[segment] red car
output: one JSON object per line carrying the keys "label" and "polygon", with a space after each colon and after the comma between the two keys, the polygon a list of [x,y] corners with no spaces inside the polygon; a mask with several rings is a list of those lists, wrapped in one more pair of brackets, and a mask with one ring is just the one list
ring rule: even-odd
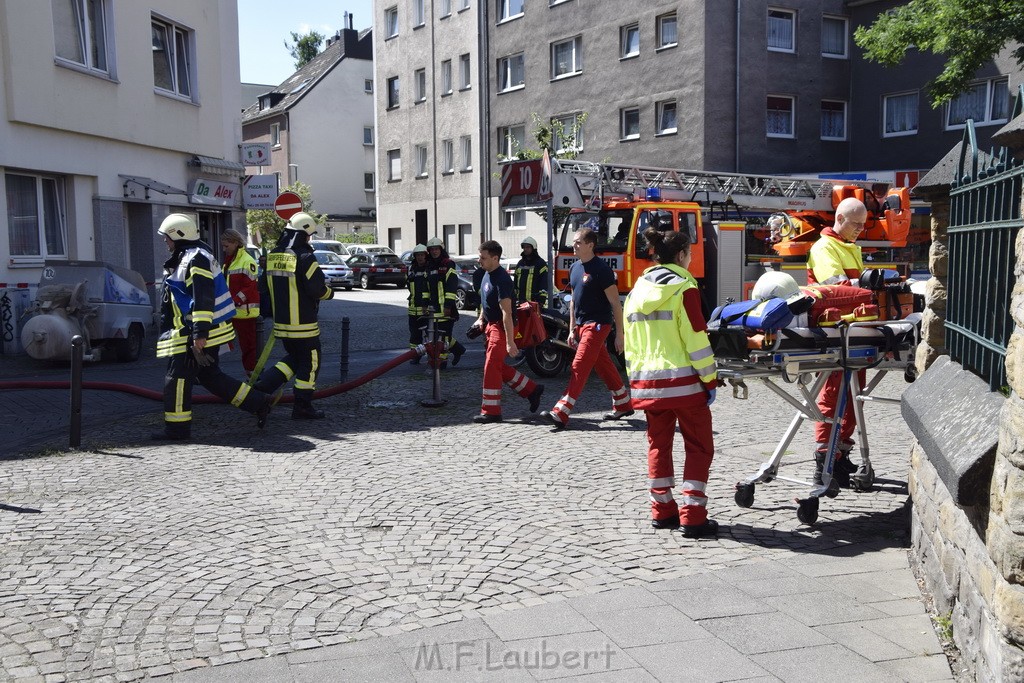
{"label": "red car", "polygon": [[380,284],[392,284],[399,288],[406,286],[408,268],[397,255],[393,254],[357,254],[350,257],[347,262],[353,273],[354,280],[364,289],[368,289]]}

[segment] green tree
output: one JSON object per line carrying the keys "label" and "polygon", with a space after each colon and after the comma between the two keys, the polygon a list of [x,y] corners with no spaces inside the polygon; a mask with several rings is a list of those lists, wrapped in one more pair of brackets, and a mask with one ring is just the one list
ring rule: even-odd
{"label": "green tree", "polygon": [[1024,5],[1021,0],[912,0],[906,4],[880,14],[870,27],[858,27],[854,35],[855,43],[865,50],[865,57],[888,67],[900,64],[910,48],[946,56],[946,64],[939,76],[928,84],[933,107],[937,107],[965,91],[976,72],[1009,43],[1018,43],[1013,53],[1019,65],[1024,65]]}
{"label": "green tree", "polygon": [[[278,216],[274,210],[247,210],[246,215],[246,220],[249,232],[260,236],[262,244],[268,251],[280,236],[287,222]],[[294,192],[301,197],[304,211],[312,216],[317,224],[323,224],[326,218],[325,214],[319,214],[314,211],[310,186],[299,181],[284,189]]]}
{"label": "green tree", "polygon": [[313,29],[308,34],[300,34],[291,31],[292,45],[286,39],[283,44],[295,60],[296,71],[309,62],[319,54],[321,45],[326,37]]}
{"label": "green tree", "polygon": [[[537,113],[530,114],[535,129],[531,130],[537,149],[522,147],[519,140],[513,140],[513,153],[510,158],[502,154],[498,155],[499,161],[536,159],[542,157],[544,149],[548,150],[550,157],[555,158],[576,159],[578,154],[579,142],[584,124],[588,117],[588,113],[576,114],[570,126],[566,127],[561,120],[544,121]],[[561,150],[555,150],[556,141],[561,141]]]}

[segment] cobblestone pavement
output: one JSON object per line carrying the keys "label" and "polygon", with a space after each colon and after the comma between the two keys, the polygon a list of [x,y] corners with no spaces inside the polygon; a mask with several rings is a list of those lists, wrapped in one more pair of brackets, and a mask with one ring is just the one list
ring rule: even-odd
{"label": "cobblestone pavement", "polygon": [[[792,412],[765,388],[754,385],[746,402],[732,398],[724,388],[714,408],[717,452],[709,486],[711,515],[724,525],[720,539],[695,541],[649,528],[643,419],[602,423],[609,395],[595,379],[585,391],[568,431],[553,432],[530,417],[522,400],[506,391],[503,423],[481,426],[468,421],[479,410],[481,354],[475,350],[444,378],[445,407],[421,408],[432,387],[423,370],[406,366],[363,387],[322,401],[330,419],[314,423],[290,421],[285,408],[274,413],[265,432],[255,432],[250,417],[224,406],[198,406],[193,443],[171,447],[142,440],[161,420],[157,409],[110,424],[80,452],[38,455],[0,462],[0,679],[132,680],[430,627],[481,615],[768,560],[790,565],[909,545],[906,477],[911,438],[895,406],[868,405],[873,437],[871,456],[879,477],[874,491],[822,500],[820,521],[812,528],[797,522],[793,498],[807,491],[778,481],[758,487],[753,509],[735,506],[732,485],[771,453]],[[810,429],[803,429],[792,446],[790,475],[810,476]],[[546,381],[545,408],[554,402],[568,379]],[[878,394],[898,397],[903,378],[888,376]]]}

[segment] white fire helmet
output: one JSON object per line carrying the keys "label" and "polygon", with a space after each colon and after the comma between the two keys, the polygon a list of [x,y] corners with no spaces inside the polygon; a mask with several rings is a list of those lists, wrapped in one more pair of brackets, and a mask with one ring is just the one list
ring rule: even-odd
{"label": "white fire helmet", "polygon": [[299,212],[290,217],[287,228],[293,230],[302,231],[311,236],[317,232],[318,227],[312,216],[304,212]]}
{"label": "white fire helmet", "polygon": [[412,251],[413,254],[422,253],[427,253],[427,247],[422,244],[416,244]]}
{"label": "white fire helmet", "polygon": [[188,215],[180,213],[172,213],[165,218],[158,229],[159,233],[175,241],[182,240],[191,241],[195,241],[200,239],[199,231],[194,220]]}
{"label": "white fire helmet", "polygon": [[443,248],[443,242],[440,238],[434,237],[427,240],[426,246],[428,249],[432,247],[439,247]]}
{"label": "white fire helmet", "polygon": [[787,298],[800,292],[799,286],[793,277],[787,273],[779,271],[769,271],[760,276],[754,285],[751,296],[755,299],[767,300],[774,297]]}
{"label": "white fire helmet", "polygon": [[521,242],[520,246],[524,246],[528,245],[532,247],[536,252],[538,247],[536,240],[532,237],[526,236]]}

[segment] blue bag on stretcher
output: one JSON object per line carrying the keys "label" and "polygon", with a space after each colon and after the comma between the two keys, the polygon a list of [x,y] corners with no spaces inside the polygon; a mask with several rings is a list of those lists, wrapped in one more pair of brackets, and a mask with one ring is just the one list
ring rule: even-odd
{"label": "blue bag on stretcher", "polygon": [[731,325],[737,325],[752,329],[772,331],[786,327],[792,322],[794,315],[786,299],[776,297],[763,300],[749,300],[730,303],[717,307],[713,312],[708,327],[722,328]]}

